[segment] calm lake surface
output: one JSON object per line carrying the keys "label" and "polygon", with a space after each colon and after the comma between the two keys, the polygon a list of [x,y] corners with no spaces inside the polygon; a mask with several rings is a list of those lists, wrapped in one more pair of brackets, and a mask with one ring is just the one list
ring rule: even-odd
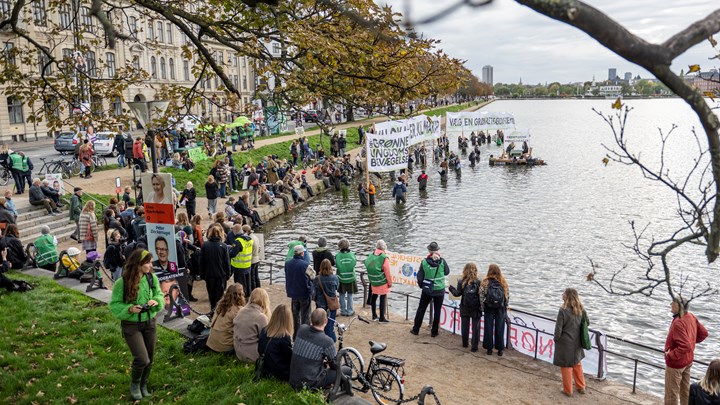
{"label": "calm lake surface", "polygon": [[[392,186],[386,174],[376,208],[361,208],[355,192],[348,202],[343,202],[340,193],[331,192],[266,226],[267,251],[286,251],[287,243],[303,233],[314,243],[319,235],[328,238],[330,250],[337,251],[335,243],[344,236],[350,240],[352,250],[366,256],[378,239],[384,239],[391,251],[424,256],[428,242],[437,241],[454,274],[460,274],[465,263],[475,261],[483,275],[491,262],[499,263],[511,290],[510,306],[554,318],[561,303],[563,288],[577,287],[593,326],[609,334],[662,349],[671,319],[667,289],[658,289],[653,296],[613,297],[585,278],[591,270],[589,258],[601,266],[597,278],[607,282],[613,272],[627,266],[615,288],[628,290],[645,272],[644,264],[623,245],[633,241],[629,220],[646,229],[646,237],[667,238],[681,225],[675,196],[660,185],[643,178],[640,169],[611,162],[606,168],[601,161],[606,154],[603,144],[614,146],[612,130],[592,109],[612,115],[611,100],[550,100],[546,101],[496,101],[483,110],[513,112],[519,128],[530,128],[533,154],[548,161],[547,167],[488,167],[488,155],[500,153],[499,146],[482,146],[482,162],[471,169],[465,155],[461,178],[451,174],[447,183],[442,185],[434,165],[427,167],[430,178],[427,195],[420,196],[415,180],[410,181],[407,205],[397,207],[390,195]],[[629,146],[651,165],[659,164],[660,129],[665,133],[677,124],[665,154],[665,164],[671,173],[682,179],[699,150],[691,129],[698,128],[701,145],[706,144],[700,123],[690,108],[678,99],[625,101],[633,109],[627,121],[626,138]],[[708,266],[701,248],[686,248],[671,257],[675,277],[690,276],[689,286],[708,283],[718,288],[718,265]],[[718,295],[693,301],[692,310],[710,331],[710,337],[696,348],[696,359],[709,361],[720,353]],[[639,387],[662,393],[663,371],[640,366]],[[632,362],[608,355],[610,377],[632,382]],[[609,349],[627,353],[634,350],[609,340]],[[644,352],[643,357],[663,366],[662,357]],[[395,300],[394,309],[404,312],[405,300]],[[457,150],[456,136],[451,136],[451,150]],[[695,374],[702,375],[704,368],[695,367]],[[411,300],[411,315],[418,305]]]}

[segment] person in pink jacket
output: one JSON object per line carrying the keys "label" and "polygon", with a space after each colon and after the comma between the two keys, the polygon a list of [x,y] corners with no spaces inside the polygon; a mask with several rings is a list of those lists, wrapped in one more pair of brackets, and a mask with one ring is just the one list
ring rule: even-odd
{"label": "person in pink jacket", "polygon": [[693,364],[695,345],[705,340],[708,336],[708,332],[692,313],[688,312],[689,306],[687,301],[680,296],[675,296],[671,305],[673,317],[666,341],[664,353],[666,365],[665,380],[665,405],[677,405],[678,401],[683,405],[687,405],[689,400],[691,368]]}
{"label": "person in pink jacket", "polygon": [[[382,240],[378,240],[375,251],[367,257],[364,263],[367,270],[369,280],[371,287],[371,298],[372,318],[380,323],[390,323],[386,316],[387,295],[392,287],[392,280],[389,260],[386,253],[387,248],[386,243]],[[376,309],[378,296],[380,299],[380,315],[378,319]]]}

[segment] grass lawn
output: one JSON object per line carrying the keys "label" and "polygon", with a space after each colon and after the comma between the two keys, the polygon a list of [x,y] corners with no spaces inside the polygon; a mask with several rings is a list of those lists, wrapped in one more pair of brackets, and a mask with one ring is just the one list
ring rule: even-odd
{"label": "grass lawn", "polygon": [[[9,276],[40,284],[31,292],[21,293],[0,292],[0,322],[3,326],[0,331],[0,402],[18,404],[63,403],[77,404],[91,403],[112,404],[129,402],[129,387],[131,355],[122,337],[118,321],[113,318],[105,304],[58,285],[53,280],[15,274]],[[320,394],[304,391],[297,394],[289,385],[272,380],[253,382],[254,366],[241,364],[236,359],[217,354],[187,355],[181,350],[185,338],[176,332],[158,326],[158,338],[150,387],[154,395],[142,403],[227,404],[320,404],[325,402]]]}

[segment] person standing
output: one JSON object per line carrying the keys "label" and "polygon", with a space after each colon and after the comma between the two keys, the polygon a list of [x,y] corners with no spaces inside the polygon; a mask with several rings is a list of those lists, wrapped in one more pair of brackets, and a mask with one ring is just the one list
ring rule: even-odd
{"label": "person standing", "polygon": [[369,198],[369,205],[371,206],[375,206],[376,204],[376,191],[375,186],[371,183],[373,182],[368,182],[367,185],[367,191]]}
{"label": "person standing", "polygon": [[406,203],[406,197],[407,189],[405,185],[400,178],[398,179],[392,190],[392,197],[396,199],[396,204]]}
{"label": "person standing", "polygon": [[498,265],[493,263],[489,267],[486,277],[481,284],[481,292],[485,298],[483,306],[484,310],[484,331],[483,346],[487,351],[487,355],[492,355],[493,347],[498,350],[498,356],[502,356],[505,342],[505,322],[506,314],[509,298],[509,291],[507,283]]}
{"label": "person standing", "polygon": [[429,178],[427,174],[425,173],[425,169],[422,169],[421,173],[418,177],[417,179],[420,192],[426,190],[427,186],[428,178]]}
{"label": "person standing", "polygon": [[9,155],[10,163],[10,169],[14,182],[15,182],[16,194],[23,194],[25,189],[25,172],[27,169],[27,159],[22,151],[15,151]]}
{"label": "person standing", "polygon": [[137,137],[133,144],[132,151],[133,155],[134,163],[140,167],[142,173],[145,173],[147,170],[147,166],[144,153],[143,146],[144,144],[141,137]]}
{"label": "person standing", "polygon": [[665,377],[665,405],[677,405],[678,401],[683,405],[687,405],[689,396],[691,369],[693,362],[695,345],[705,340],[708,335],[708,331],[689,310],[689,303],[678,295],[673,298],[671,305],[671,310],[673,317],[664,348],[666,366]]}
{"label": "person standing", "polygon": [[[384,240],[378,240],[376,244],[376,248],[372,254],[368,256],[364,262],[371,287],[371,299],[372,319],[376,320],[380,323],[389,323],[386,317],[387,296],[392,286],[392,279],[390,271],[390,263],[386,253],[387,247]],[[380,298],[380,310],[378,319],[376,308],[378,297]]]}
{"label": "person standing", "polygon": [[294,253],[293,257],[285,262],[286,295],[291,299],[291,308],[293,316],[294,330],[296,334],[301,325],[308,323],[310,311],[312,287],[311,279],[307,272],[309,264],[303,256],[307,255],[305,248],[302,244],[294,246]]}
{"label": "person standing", "polygon": [[357,261],[355,253],[351,252],[349,246],[349,241],[344,238],[337,243],[340,250],[335,257],[337,269],[337,276],[339,280],[339,292],[341,316],[352,316],[355,314],[353,306],[353,295],[358,292],[355,269]]}
{"label": "person standing", "polygon": [[428,253],[427,257],[422,261],[419,269],[417,275],[418,286],[421,286],[421,293],[420,302],[415,316],[414,323],[411,333],[415,335],[419,334],[420,327],[423,321],[426,310],[429,304],[433,302],[433,318],[431,330],[431,337],[436,337],[439,333],[439,326],[441,310],[445,292],[445,277],[451,272],[445,259],[441,257],[439,250],[439,245],[435,242],[431,242],[427,247]]}
{"label": "person standing", "polygon": [[554,333],[555,352],[553,358],[553,365],[561,367],[563,394],[567,396],[573,396],[573,378],[578,394],[585,394],[585,383],[581,361],[585,357],[581,339],[582,335],[581,323],[584,316],[587,320],[587,315],[580,300],[577,290],[572,288],[566,288],[562,295],[563,303],[558,313]]}
{"label": "person standing", "polygon": [[97,250],[98,230],[97,222],[94,210],[95,208],[95,202],[91,200],[86,203],[79,218],[79,238],[86,253]]}
{"label": "person standing", "polygon": [[93,148],[88,139],[85,139],[82,146],[80,147],[79,154],[80,160],[84,168],[84,178],[91,178],[92,158],[94,154]]}
{"label": "person standing", "polygon": [[126,164],[125,161],[125,140],[123,134],[117,133],[114,137],[113,146],[113,150],[118,152],[118,168],[124,168]]}
{"label": "person standing", "polygon": [[219,190],[218,185],[213,175],[209,175],[205,184],[206,196],[208,203],[208,213],[210,220],[217,211],[217,199],[219,195]]}
{"label": "person standing", "polygon": [[334,256],[327,247],[327,240],[323,237],[319,237],[317,243],[318,247],[312,252],[312,256],[313,268],[316,273],[319,273],[322,261],[326,259],[330,262],[331,266],[335,266],[335,258]]}
{"label": "person standing", "polygon": [[70,215],[70,220],[76,222],[76,228],[75,233],[70,237],[79,242],[79,220],[83,205],[82,200],[82,196],[83,192],[81,187],[75,187],[73,194],[70,200],[70,207],[69,211]]}
{"label": "person standing", "polygon": [[247,225],[242,225],[236,224],[233,229],[234,238],[232,242],[233,244],[232,252],[230,254],[231,259],[230,262],[233,272],[234,282],[242,284],[244,288],[245,295],[249,297],[251,292],[250,286],[251,282],[251,268],[253,244],[253,240],[250,236],[251,228]]}
{"label": "person standing", "polygon": [[114,283],[111,299],[109,303],[110,310],[114,317],[121,321],[122,334],[134,358],[132,365],[130,391],[132,400],[139,400],[152,394],[148,389],[148,381],[152,367],[156,342],[156,328],[155,317],[162,309],[161,303],[164,299],[163,293],[160,288],[160,284],[152,269],[152,256],[147,250],[137,249],[128,257],[122,277]]}
{"label": "person standing", "polygon": [[185,188],[182,193],[179,202],[181,205],[185,205],[188,217],[193,218],[196,212],[196,201],[197,193],[191,181],[188,181]]}
{"label": "person standing", "polygon": [[710,364],[703,378],[698,383],[694,383],[690,386],[689,405],[716,405],[720,404],[720,359],[714,359]]}
{"label": "person standing", "polygon": [[201,276],[205,280],[211,311],[215,311],[217,304],[220,300],[225,289],[226,282],[231,275],[230,266],[229,250],[227,246],[223,241],[225,238],[224,232],[221,225],[211,225],[207,232],[207,239],[202,243],[201,250],[201,255],[203,264],[200,270]]}
{"label": "person standing", "polygon": [[255,233],[251,231],[250,236],[253,242],[252,247],[251,270],[251,282],[250,291],[255,289],[261,287],[259,275],[259,262],[265,260],[264,240]]}
{"label": "person standing", "polygon": [[325,297],[331,298],[336,297],[339,285],[338,277],[334,274],[332,265],[328,259],[323,259],[321,263],[319,271],[314,281],[314,298],[316,303],[316,307],[325,309],[329,320],[324,329],[325,334],[336,342],[336,336],[334,331],[334,327],[336,320],[336,309],[331,310]]}
{"label": "person standing", "polygon": [[462,344],[464,348],[468,348],[468,343],[471,323],[472,321],[472,341],[471,352],[478,351],[480,318],[482,314],[482,304],[483,298],[480,294],[480,281],[477,275],[477,266],[473,261],[465,265],[463,271],[462,278],[458,280],[456,287],[449,286],[450,292],[455,296],[461,296],[460,308],[461,326]]}

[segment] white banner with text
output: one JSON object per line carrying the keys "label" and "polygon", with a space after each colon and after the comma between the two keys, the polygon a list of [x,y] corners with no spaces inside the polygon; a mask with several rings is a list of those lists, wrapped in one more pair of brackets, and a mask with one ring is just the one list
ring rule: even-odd
{"label": "white banner with text", "polygon": [[409,147],[422,142],[440,138],[440,117],[420,115],[403,120],[389,121],[375,124],[375,133],[367,133],[367,142],[369,161],[368,170],[372,172],[382,172],[402,169],[408,166]]}
{"label": "white banner with text", "polygon": [[446,132],[482,131],[504,129],[510,129],[515,127],[515,121],[514,117],[511,113],[501,112],[475,111],[470,112],[446,112]]}

